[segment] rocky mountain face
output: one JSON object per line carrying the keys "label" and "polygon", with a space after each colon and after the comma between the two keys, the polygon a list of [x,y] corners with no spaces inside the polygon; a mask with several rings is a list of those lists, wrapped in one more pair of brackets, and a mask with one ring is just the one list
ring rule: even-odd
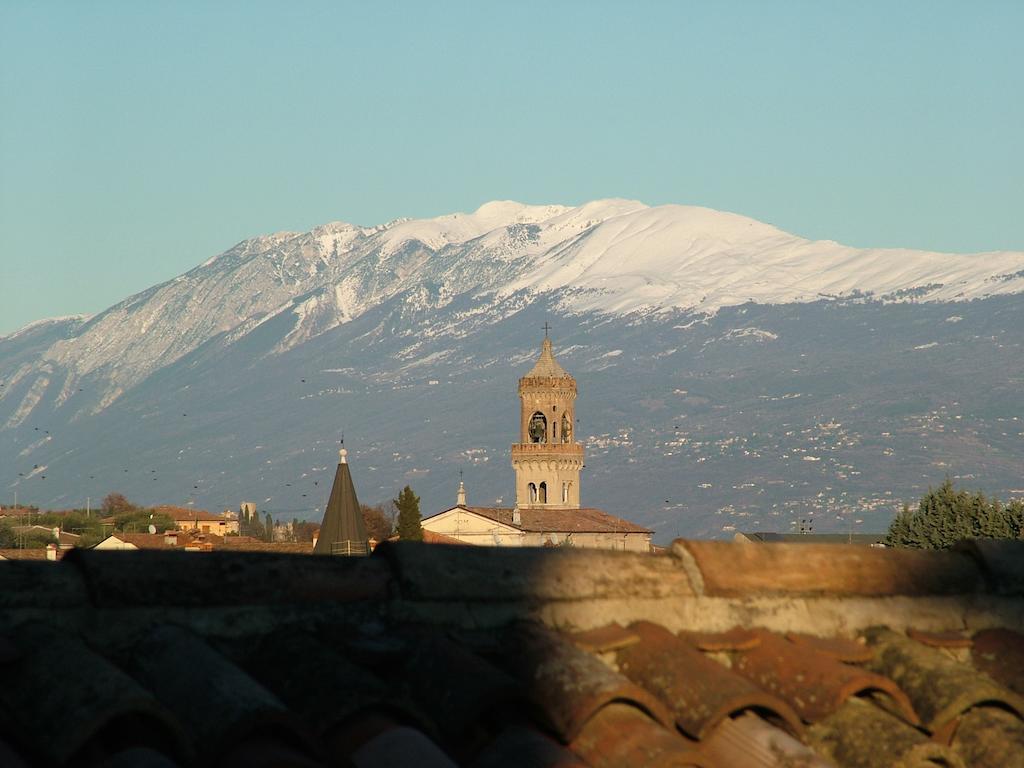
{"label": "rocky mountain face", "polygon": [[882,528],[896,505],[950,474],[1005,497],[1021,491],[1024,253],[949,254],[859,249],[799,238],[745,217],[698,208],[606,199],[575,208],[491,202],[475,212],[364,228],[341,223],[247,240],[184,275],[134,296],[91,318],[63,318],[34,324],[0,339],[0,496],[47,506],[79,505],[117,489],[141,502],[188,503],[218,509],[251,499],[280,518],[320,516],[343,431],[362,501],[385,501],[408,483],[422,496],[425,514],[451,504],[462,468],[473,503],[510,502],[512,480],[507,447],[516,438],[516,381],[538,351],[544,321],[552,323],[558,358],[580,381],[578,435],[588,442],[583,501],[655,527],[660,540],[676,535],[727,535],[737,528],[789,529],[794,520],[813,519],[817,530]]}

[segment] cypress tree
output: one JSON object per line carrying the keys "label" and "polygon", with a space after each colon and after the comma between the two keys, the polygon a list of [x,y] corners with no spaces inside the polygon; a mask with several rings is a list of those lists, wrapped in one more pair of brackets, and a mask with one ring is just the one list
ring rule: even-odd
{"label": "cypress tree", "polygon": [[397,528],[400,540],[407,541],[422,541],[423,535],[419,505],[420,498],[412,490],[408,484],[393,501],[398,511],[398,517]]}
{"label": "cypress tree", "polygon": [[1008,524],[1011,530],[1012,538],[1024,538],[1024,501],[1018,500],[1014,500],[1007,505],[1005,509]]}
{"label": "cypress tree", "polygon": [[905,503],[902,511],[891,522],[886,538],[887,545],[934,549],[947,548],[961,540],[975,538],[1021,538],[1024,525],[1024,502],[1016,500],[1004,506],[996,499],[989,500],[983,492],[970,493],[956,489],[948,475],[939,488],[930,488],[922,497],[916,510],[912,510]]}
{"label": "cypress tree", "polygon": [[274,530],[273,521],[271,516],[268,511],[265,516],[265,529],[267,541],[273,541],[273,536]]}
{"label": "cypress tree", "polygon": [[911,523],[913,519],[913,514],[910,509],[909,504],[905,502],[901,510],[894,519],[889,527],[885,542],[887,546],[900,547],[904,547],[915,546],[911,529]]}

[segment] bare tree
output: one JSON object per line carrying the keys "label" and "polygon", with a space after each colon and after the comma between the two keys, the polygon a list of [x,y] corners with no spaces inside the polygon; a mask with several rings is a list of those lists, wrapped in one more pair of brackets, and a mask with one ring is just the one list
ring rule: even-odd
{"label": "bare tree", "polygon": [[117,515],[131,512],[136,510],[136,506],[129,501],[123,494],[116,492],[111,492],[104,497],[101,503],[102,509],[109,514]]}
{"label": "bare tree", "polygon": [[379,542],[387,539],[393,533],[393,522],[386,512],[382,504],[372,506],[361,503],[360,508],[366,528],[367,535]]}

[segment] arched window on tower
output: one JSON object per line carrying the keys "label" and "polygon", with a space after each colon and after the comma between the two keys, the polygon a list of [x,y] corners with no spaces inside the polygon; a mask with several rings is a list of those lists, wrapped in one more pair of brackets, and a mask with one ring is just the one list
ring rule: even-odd
{"label": "arched window on tower", "polygon": [[547,502],[547,487],[546,482],[542,482],[539,486],[538,493],[539,499],[539,503],[546,504]]}
{"label": "arched window on tower", "polygon": [[563,443],[567,443],[571,442],[572,436],[572,426],[567,414],[563,412],[561,428],[561,440]]}
{"label": "arched window on tower", "polygon": [[569,495],[569,482],[562,482],[562,503],[568,503]]}
{"label": "arched window on tower", "polygon": [[547,430],[547,421],[545,416],[540,411],[536,411],[531,417],[528,428],[528,435],[531,443],[538,443],[545,442]]}
{"label": "arched window on tower", "polygon": [[535,503],[537,500],[538,491],[537,490],[537,486],[532,482],[528,484],[528,487],[530,502]]}

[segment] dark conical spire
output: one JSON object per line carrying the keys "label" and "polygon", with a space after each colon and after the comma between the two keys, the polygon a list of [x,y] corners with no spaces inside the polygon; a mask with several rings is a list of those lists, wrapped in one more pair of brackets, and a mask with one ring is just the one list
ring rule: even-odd
{"label": "dark conical spire", "polygon": [[313,554],[322,554],[363,555],[368,554],[368,538],[351,475],[347,461],[347,450],[342,447],[332,489],[321,526],[319,535]]}

